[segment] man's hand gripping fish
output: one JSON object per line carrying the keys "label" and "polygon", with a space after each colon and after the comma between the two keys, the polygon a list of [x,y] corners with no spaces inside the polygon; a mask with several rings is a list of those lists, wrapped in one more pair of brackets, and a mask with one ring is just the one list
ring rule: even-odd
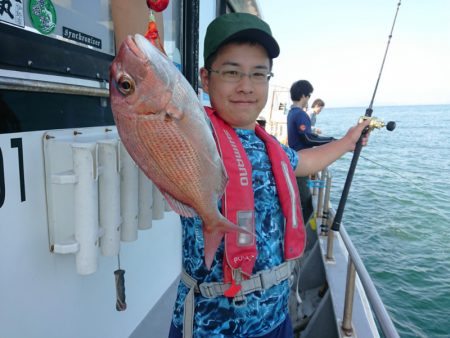
{"label": "man's hand gripping fish", "polygon": [[113,114],[121,140],[136,163],[161,191],[174,211],[183,216],[191,217],[198,214],[203,221],[205,264],[209,269],[225,232],[234,231],[243,231],[229,221],[219,212],[217,203],[224,191],[228,179],[216,146],[206,114],[191,86],[170,60],[152,45],[142,36],[137,34],[133,37],[128,36],[121,46],[119,51],[110,68],[110,95]]}

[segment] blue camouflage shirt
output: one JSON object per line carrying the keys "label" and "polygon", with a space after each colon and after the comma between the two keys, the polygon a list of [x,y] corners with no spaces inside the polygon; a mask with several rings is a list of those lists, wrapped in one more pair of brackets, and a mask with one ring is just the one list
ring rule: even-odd
{"label": "blue camouflage shirt", "polygon": [[[198,294],[195,294],[194,337],[243,337],[265,335],[285,320],[287,314],[289,293],[288,280],[281,283],[263,291],[257,291],[246,295],[248,305],[239,307],[233,305],[232,300],[223,296],[211,299],[205,298]],[[235,129],[241,141],[252,166],[252,179],[254,194],[255,208],[256,237],[258,254],[253,273],[271,268],[280,264],[284,261],[283,245],[284,239],[284,218],[279,201],[271,166],[264,142],[259,139],[253,130]],[[200,283],[205,282],[223,282],[222,260],[224,253],[223,241],[217,252],[210,271],[206,269],[204,262],[204,244],[202,230],[202,220],[198,217],[187,218],[181,216],[183,242],[182,263],[186,272]],[[183,317],[184,301],[189,289],[180,281],[176,302],[174,307],[173,324],[182,331]],[[297,166],[298,160],[297,153],[293,150],[282,145],[287,154],[293,168]]]}

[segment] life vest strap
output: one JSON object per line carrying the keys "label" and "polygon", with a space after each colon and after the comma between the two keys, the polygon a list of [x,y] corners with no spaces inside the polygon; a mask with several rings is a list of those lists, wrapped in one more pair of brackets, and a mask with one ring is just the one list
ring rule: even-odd
{"label": "life vest strap", "polygon": [[185,285],[189,288],[189,292],[186,296],[184,303],[184,311],[183,316],[184,320],[183,325],[183,338],[193,338],[193,325],[195,306],[194,296],[194,292],[198,292],[197,281],[188,274],[187,274],[183,268],[181,276],[181,279]]}
{"label": "life vest strap", "polygon": [[[266,290],[290,278],[294,271],[297,260],[290,260],[272,268],[261,271],[253,275],[248,279],[241,281],[241,290],[233,300],[233,303],[237,306],[241,306],[246,304],[245,295],[257,291]],[[183,338],[191,338],[193,333],[194,301],[194,293],[199,293],[206,298],[215,298],[220,296],[224,296],[224,292],[230,288],[231,283],[214,282],[198,284],[196,280],[192,277],[183,269],[181,275],[181,281],[190,289],[185,299],[184,306]]]}
{"label": "life vest strap", "polygon": [[[261,271],[253,275],[248,279],[240,281],[241,290],[238,295],[242,294],[245,295],[257,291],[266,290],[289,278],[294,271],[295,261],[288,261],[270,269]],[[223,296],[225,291],[232,285],[230,283],[213,282],[209,283],[201,283],[198,288],[202,296],[206,298],[213,298]]]}

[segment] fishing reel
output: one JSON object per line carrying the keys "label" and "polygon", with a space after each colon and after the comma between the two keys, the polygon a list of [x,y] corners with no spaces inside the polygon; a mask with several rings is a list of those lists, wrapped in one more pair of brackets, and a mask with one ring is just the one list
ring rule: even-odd
{"label": "fishing reel", "polygon": [[395,129],[396,125],[395,121],[390,121],[387,123],[385,123],[381,120],[375,117],[361,116],[359,119],[359,123],[360,123],[366,120],[370,120],[370,125],[369,123],[368,129],[371,131],[375,129],[380,129],[386,127],[387,131],[392,131]]}

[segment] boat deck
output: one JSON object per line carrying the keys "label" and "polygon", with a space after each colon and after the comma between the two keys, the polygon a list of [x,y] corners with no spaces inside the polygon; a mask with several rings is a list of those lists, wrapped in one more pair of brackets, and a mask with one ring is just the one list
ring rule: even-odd
{"label": "boat deck", "polygon": [[177,292],[178,282],[179,284],[179,278],[177,278],[162,296],[152,309],[128,338],[134,338],[149,337],[149,333],[151,333],[151,337],[168,337],[172,315]]}

